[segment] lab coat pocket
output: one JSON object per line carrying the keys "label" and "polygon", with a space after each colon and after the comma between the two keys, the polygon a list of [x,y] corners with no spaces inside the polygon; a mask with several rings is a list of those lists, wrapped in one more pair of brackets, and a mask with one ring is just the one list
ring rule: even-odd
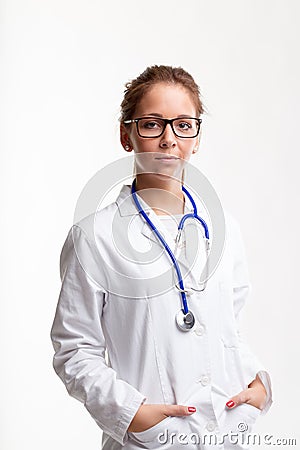
{"label": "lab coat pocket", "polygon": [[144,444],[142,448],[147,449],[154,449],[161,448],[161,444],[160,441],[164,435],[170,431],[174,431],[173,429],[171,430],[172,421],[175,417],[169,416],[150,428],[141,432],[129,432],[129,436],[135,441]]}
{"label": "lab coat pocket", "polygon": [[261,412],[261,410],[247,403],[244,403],[238,406],[237,406],[231,410],[225,410],[224,413],[225,423],[222,424],[226,431],[225,448],[236,450],[245,450],[251,448],[252,439],[254,439],[254,435],[252,434],[253,428],[257,419]]}
{"label": "lab coat pocket", "polygon": [[248,403],[244,403],[240,405],[239,404],[239,408],[240,406],[244,406],[244,408],[246,408],[248,414],[256,420],[256,418],[260,415],[261,411],[260,409]]}
{"label": "lab coat pocket", "polygon": [[239,341],[233,307],[233,293],[229,285],[224,282],[219,282],[218,296],[219,312],[218,316],[219,318],[219,326],[221,339],[225,347],[232,348],[237,348],[239,345]]}
{"label": "lab coat pocket", "polygon": [[228,429],[234,433],[239,432],[245,432],[249,433],[252,429],[257,419],[261,412],[261,410],[247,403],[243,403],[230,410],[226,410],[226,414],[227,424]]}

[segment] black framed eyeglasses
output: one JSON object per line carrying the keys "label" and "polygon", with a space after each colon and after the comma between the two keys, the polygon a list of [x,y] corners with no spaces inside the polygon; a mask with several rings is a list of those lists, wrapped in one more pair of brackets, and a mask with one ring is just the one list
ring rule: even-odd
{"label": "black framed eyeglasses", "polygon": [[177,137],[182,138],[195,138],[199,133],[201,123],[203,119],[191,117],[187,117],[168,119],[154,117],[148,116],[150,117],[145,117],[122,121],[125,124],[135,123],[136,125],[138,135],[143,138],[157,138],[161,136],[164,132],[167,124],[170,124],[173,132]]}

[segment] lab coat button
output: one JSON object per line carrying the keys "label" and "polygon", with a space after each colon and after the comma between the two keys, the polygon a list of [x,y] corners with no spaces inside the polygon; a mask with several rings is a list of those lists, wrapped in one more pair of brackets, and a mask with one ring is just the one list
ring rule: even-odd
{"label": "lab coat button", "polygon": [[209,375],[203,375],[199,381],[200,381],[200,383],[204,386],[206,386],[210,383],[210,379]]}
{"label": "lab coat button", "polygon": [[211,432],[215,430],[216,429],[216,425],[215,421],[209,421],[206,426],[206,429]]}
{"label": "lab coat button", "polygon": [[201,325],[199,325],[195,327],[194,331],[197,336],[201,336],[203,335],[205,331],[205,327]]}

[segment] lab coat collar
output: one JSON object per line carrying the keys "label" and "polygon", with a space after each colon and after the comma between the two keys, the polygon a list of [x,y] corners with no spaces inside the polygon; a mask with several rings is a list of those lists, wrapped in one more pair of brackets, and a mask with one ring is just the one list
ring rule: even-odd
{"label": "lab coat collar", "polygon": [[[133,198],[131,194],[131,185],[123,185],[123,186],[117,199],[116,200],[117,205],[121,216],[128,216],[139,215],[138,211]],[[142,207],[153,223],[157,227],[172,250],[174,246],[174,242],[169,233],[167,229],[164,225],[162,221],[160,221],[159,217],[145,201],[139,196],[137,191],[138,197]],[[158,240],[154,232],[145,220],[142,226],[141,233],[146,237],[155,243],[159,244]],[[193,211],[192,207],[189,204],[189,199],[185,204],[184,214],[192,213]]]}
{"label": "lab coat collar", "polygon": [[[139,213],[137,209],[133,198],[131,194],[131,186],[129,185],[123,185],[123,186],[116,200],[116,203],[118,207],[120,215],[123,216],[132,216]],[[141,204],[141,205],[145,211],[145,212],[149,213],[150,208],[144,200],[139,196],[137,191],[137,193],[138,197]]]}

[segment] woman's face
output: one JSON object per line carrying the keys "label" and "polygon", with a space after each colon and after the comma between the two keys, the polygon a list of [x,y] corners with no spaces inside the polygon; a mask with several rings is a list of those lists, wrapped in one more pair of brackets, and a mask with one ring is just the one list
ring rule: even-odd
{"label": "woman's face", "polygon": [[[155,138],[143,138],[138,135],[136,126],[133,122],[129,128],[125,129],[124,125],[121,126],[121,141],[124,148],[129,145],[128,151],[133,149],[138,159],[148,161],[148,167],[151,159],[153,172],[161,171],[163,173],[168,173],[179,172],[179,165],[181,164],[181,171],[183,162],[188,161],[193,151],[196,151],[199,143],[199,135],[195,138],[181,138],[176,136],[173,132],[170,124],[167,125],[162,136]],[[131,119],[146,116],[160,117],[168,119],[176,118],[182,116],[193,117],[197,117],[196,109],[189,92],[181,85],[172,85],[164,83],[158,83],[153,86],[141,99],[137,105],[134,115]],[[171,156],[169,155],[180,159],[163,159],[164,156]],[[153,169],[153,162],[155,167]]]}

